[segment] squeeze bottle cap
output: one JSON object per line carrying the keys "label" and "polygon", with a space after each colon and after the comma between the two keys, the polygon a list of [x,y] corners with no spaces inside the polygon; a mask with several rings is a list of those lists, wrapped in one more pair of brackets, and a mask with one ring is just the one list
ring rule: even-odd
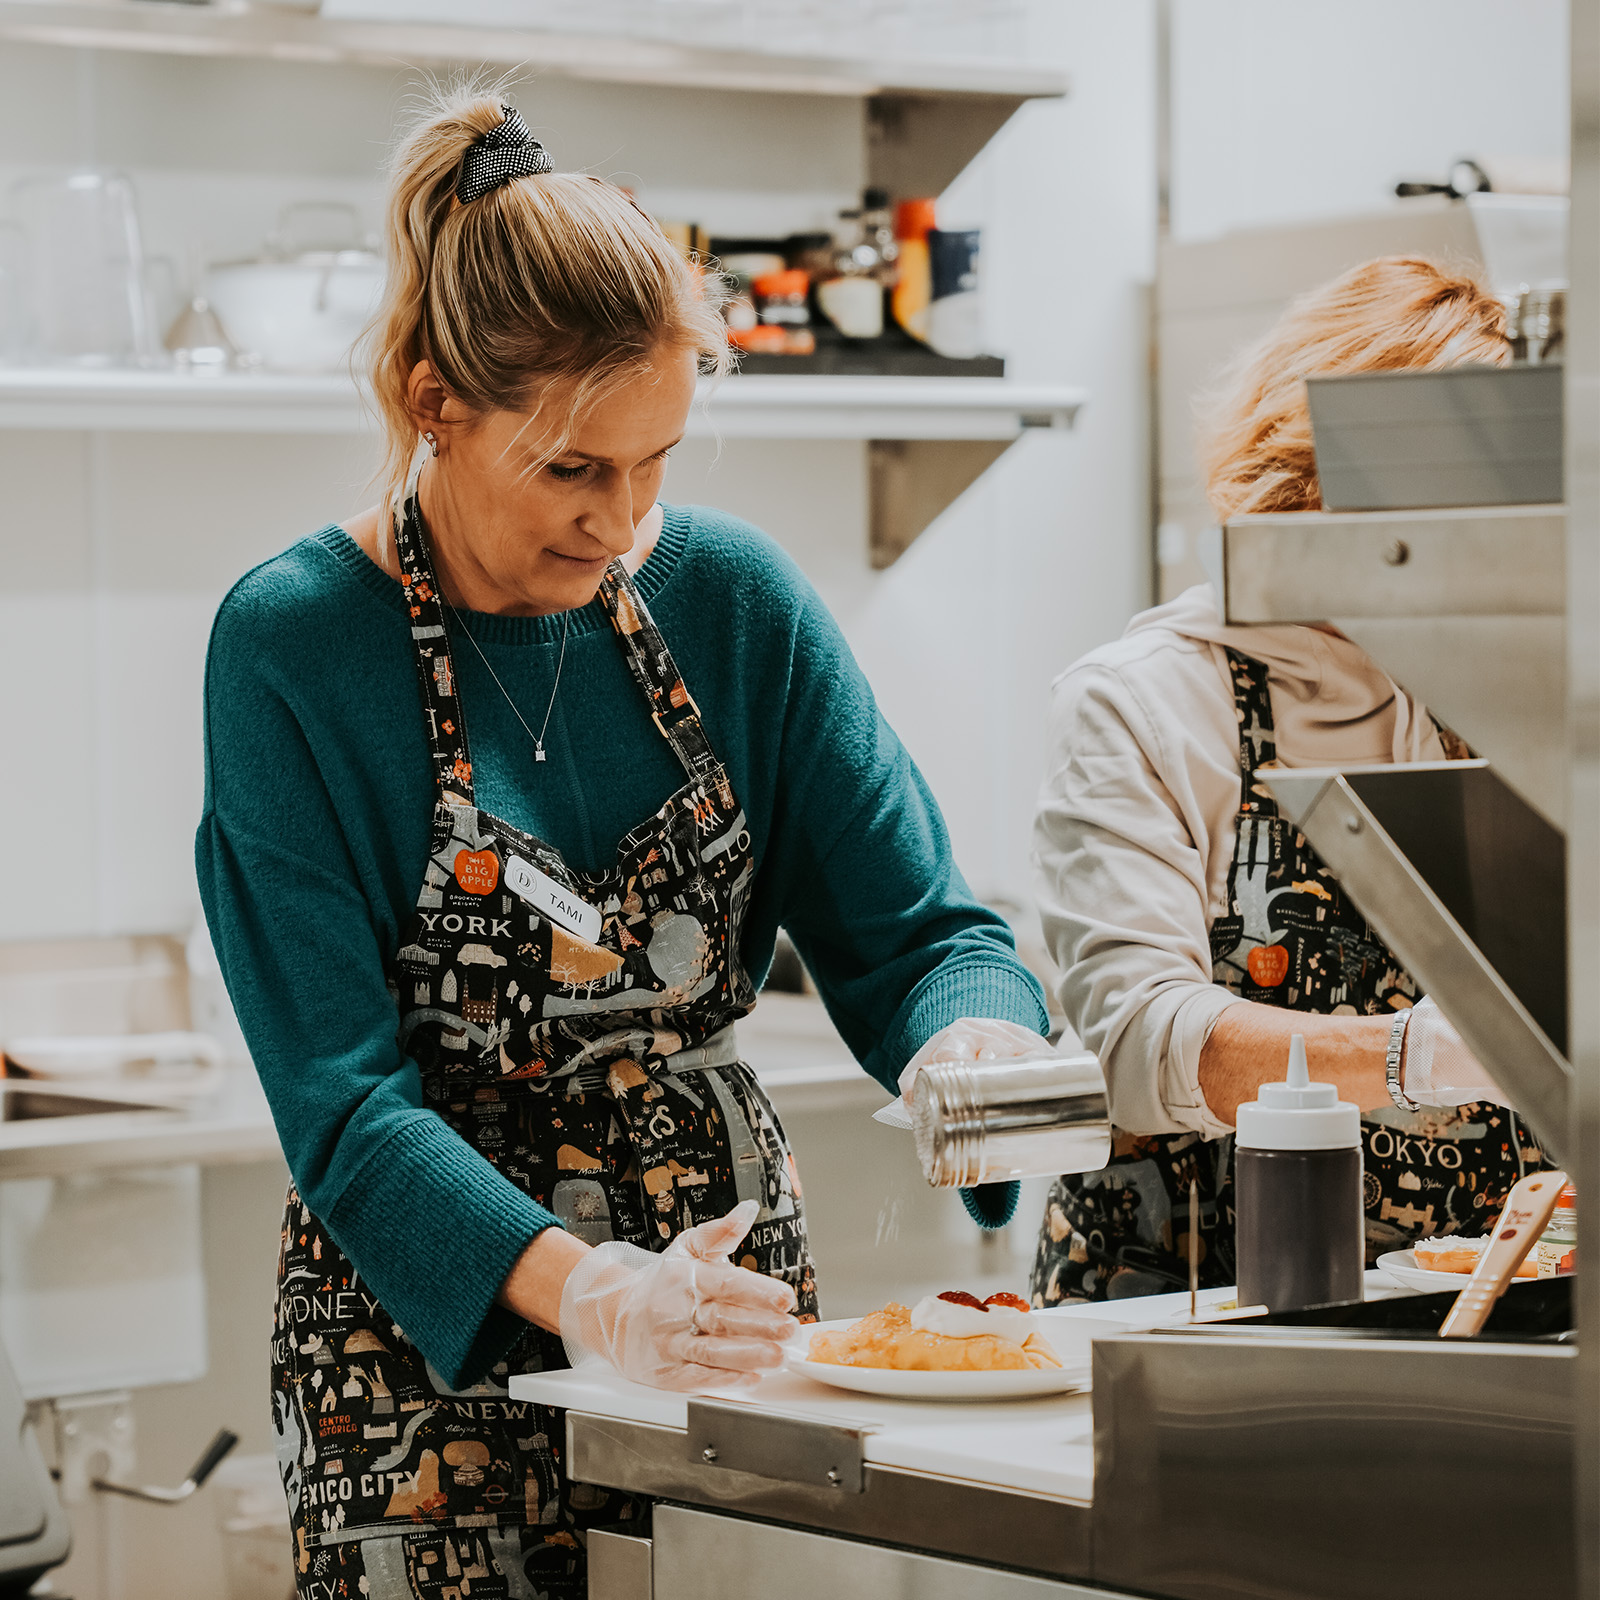
{"label": "squeeze bottle cap", "polygon": [[1336,1085],[1310,1080],[1303,1034],[1292,1035],[1286,1079],[1260,1085],[1257,1100],[1239,1105],[1236,1121],[1236,1144],[1243,1148],[1295,1151],[1352,1148],[1360,1145],[1360,1109],[1352,1103],[1340,1100]]}

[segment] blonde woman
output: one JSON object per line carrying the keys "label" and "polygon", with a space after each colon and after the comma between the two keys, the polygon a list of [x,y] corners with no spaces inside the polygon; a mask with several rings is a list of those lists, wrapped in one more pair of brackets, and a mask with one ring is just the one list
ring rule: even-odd
{"label": "blonde woman", "polygon": [[817,596],[767,538],[731,517],[657,499],[701,371],[726,367],[723,325],[709,290],[622,191],[590,177],[559,173],[514,110],[466,93],[441,106],[398,149],[389,199],[390,282],[371,339],[371,376],[389,447],[388,502],[312,535],[242,579],[218,611],[206,673],[207,799],[196,854],[209,925],[295,1179],[285,1213],[273,1355],[273,1400],[304,1596],[333,1600],[432,1595],[459,1573],[477,1596],[583,1595],[582,1528],[633,1514],[627,1499],[567,1484],[560,1414],[508,1400],[508,1375],[597,1358],[638,1382],[682,1389],[748,1384],[781,1362],[785,1338],[818,1308],[798,1178],[778,1117],[739,1052],[732,1024],[752,1007],[781,925],[792,933],[845,1039],[886,1087],[919,1049],[961,1021],[960,1039],[1047,1026],[1042,1000],[1001,922],[974,903],[953,863],[939,813]]}
{"label": "blonde woman", "polygon": [[[1113,1163],[1104,1172],[1057,1180],[1047,1204],[1032,1286],[1037,1303],[1161,1293],[1186,1284],[1190,1179],[1199,1182],[1203,1284],[1234,1282],[1231,1133],[1237,1106],[1284,1073],[1291,1033],[1305,1034],[1315,1074],[1362,1108],[1368,1257],[1436,1232],[1481,1233],[1538,1149],[1479,1064],[1342,892],[1339,884],[1254,778],[1265,766],[1346,766],[1448,759],[1465,749],[1369,657],[1330,626],[1226,627],[1209,585],[1135,618],[1121,640],[1081,659],[1054,686],[1051,752],[1035,827],[1036,882],[1046,936],[1062,973],[1062,1009],[1107,1071],[1116,1134]],[[1316,509],[1320,504],[1305,393],[1306,374],[1510,361],[1501,306],[1474,280],[1418,258],[1387,258],[1363,265],[1300,301],[1242,366],[1204,429],[1203,462],[1215,515]]]}

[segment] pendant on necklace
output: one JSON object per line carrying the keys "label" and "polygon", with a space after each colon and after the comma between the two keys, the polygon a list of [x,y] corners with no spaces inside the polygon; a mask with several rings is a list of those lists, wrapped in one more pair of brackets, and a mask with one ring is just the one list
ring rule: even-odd
{"label": "pendant on necklace", "polygon": [[546,753],[542,743],[537,743],[535,750],[535,758],[537,762],[546,762]]}

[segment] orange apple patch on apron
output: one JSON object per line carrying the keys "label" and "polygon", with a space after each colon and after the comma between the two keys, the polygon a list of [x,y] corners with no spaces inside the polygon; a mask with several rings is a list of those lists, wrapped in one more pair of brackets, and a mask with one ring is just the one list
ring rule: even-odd
{"label": "orange apple patch on apron", "polygon": [[458,850],[454,860],[454,877],[464,892],[482,896],[493,892],[499,880],[499,862],[494,850],[485,849],[476,851]]}
{"label": "orange apple patch on apron", "polygon": [[1247,957],[1247,966],[1251,979],[1261,987],[1275,987],[1283,983],[1288,973],[1289,958],[1286,947],[1275,944],[1267,946],[1259,946],[1250,950]]}

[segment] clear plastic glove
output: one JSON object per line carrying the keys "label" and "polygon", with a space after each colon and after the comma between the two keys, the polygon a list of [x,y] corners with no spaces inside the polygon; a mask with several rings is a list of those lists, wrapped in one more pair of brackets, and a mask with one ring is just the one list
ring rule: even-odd
{"label": "clear plastic glove", "polygon": [[746,1236],[759,1210],[756,1201],[747,1199],[723,1217],[686,1230],[659,1255],[619,1241],[601,1244],[580,1261],[567,1279],[560,1306],[560,1330],[572,1366],[603,1359],[630,1381],[665,1389],[688,1391],[754,1386],[765,1372],[782,1365],[785,1345],[799,1327],[790,1315],[797,1301],[791,1286],[730,1263],[728,1256]]}
{"label": "clear plastic glove", "polygon": [[1509,1106],[1513,1104],[1508,1094],[1495,1083],[1433,1000],[1425,997],[1413,1010],[1406,1030],[1401,1077],[1402,1092],[1422,1106],[1452,1106],[1479,1101],[1490,1101]]}
{"label": "clear plastic glove", "polygon": [[949,1062],[1045,1059],[1057,1053],[1049,1041],[1035,1031],[1013,1023],[994,1019],[963,1018],[932,1036],[910,1060],[899,1075],[898,1084],[903,1101],[909,1106],[915,1077],[923,1066],[941,1062]]}

